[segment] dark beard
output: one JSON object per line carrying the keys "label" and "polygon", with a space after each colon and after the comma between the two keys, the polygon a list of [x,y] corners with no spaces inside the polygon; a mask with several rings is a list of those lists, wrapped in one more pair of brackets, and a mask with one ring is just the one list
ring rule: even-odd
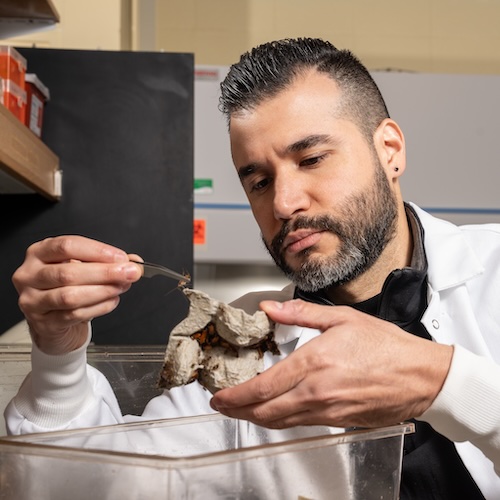
{"label": "dark beard", "polygon": [[[314,292],[324,288],[338,286],[351,281],[368,270],[379,257],[395,234],[397,221],[397,201],[390,188],[389,183],[380,164],[376,168],[375,181],[372,189],[368,192],[351,196],[340,209],[340,216],[336,219],[327,214],[314,217],[300,216],[293,220],[285,222],[280,231],[273,239],[270,245],[263,241],[276,264],[294,284],[304,291]],[[303,250],[299,255],[305,259],[299,269],[293,270],[286,262],[283,243],[288,233],[304,228],[330,232],[339,238],[340,246],[336,254],[312,258],[307,257],[315,250],[314,246]]]}

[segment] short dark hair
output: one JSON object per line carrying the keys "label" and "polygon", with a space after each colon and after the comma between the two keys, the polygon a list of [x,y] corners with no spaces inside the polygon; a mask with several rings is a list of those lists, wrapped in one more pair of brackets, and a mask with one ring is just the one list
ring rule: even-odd
{"label": "short dark hair", "polygon": [[296,77],[311,69],[326,73],[337,83],[342,94],[340,113],[353,121],[368,139],[372,139],[377,127],[389,114],[381,93],[367,69],[350,51],[338,49],[328,41],[312,38],[297,38],[269,42],[258,46],[242,55],[239,62],[232,65],[225,79],[221,84],[221,93],[218,106],[230,122],[231,115],[243,110],[250,110],[266,99],[273,97],[293,83]]}

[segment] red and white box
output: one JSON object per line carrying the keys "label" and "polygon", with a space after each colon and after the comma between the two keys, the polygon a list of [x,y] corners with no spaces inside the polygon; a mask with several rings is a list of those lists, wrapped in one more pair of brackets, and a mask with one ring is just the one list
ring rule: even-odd
{"label": "red and white box", "polygon": [[42,133],[43,116],[45,104],[50,100],[50,94],[49,90],[39,79],[36,74],[31,73],[27,73],[25,79],[25,86],[27,97],[27,104],[25,118],[25,125],[39,137],[41,137]]}
{"label": "red and white box", "polygon": [[10,46],[0,46],[0,77],[5,80],[9,80],[13,82],[22,89],[24,89],[26,69],[27,69],[27,61],[16,49]]}
{"label": "red and white box", "polygon": [[4,80],[2,82],[2,91],[4,103],[4,106],[8,109],[24,124],[25,122],[26,108],[27,98],[26,91],[11,80]]}

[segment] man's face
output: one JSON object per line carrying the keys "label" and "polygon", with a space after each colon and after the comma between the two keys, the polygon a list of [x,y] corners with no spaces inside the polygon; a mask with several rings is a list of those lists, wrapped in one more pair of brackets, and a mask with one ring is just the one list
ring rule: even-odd
{"label": "man's face", "polygon": [[326,75],[312,72],[273,98],[263,102],[254,109],[231,116],[230,133],[233,159],[262,235],[265,244],[276,263],[294,283],[304,290],[311,291],[348,282],[366,271],[379,256],[394,234],[397,215],[397,203],[384,170],[375,151],[354,123],[339,114],[340,92],[335,82]]}

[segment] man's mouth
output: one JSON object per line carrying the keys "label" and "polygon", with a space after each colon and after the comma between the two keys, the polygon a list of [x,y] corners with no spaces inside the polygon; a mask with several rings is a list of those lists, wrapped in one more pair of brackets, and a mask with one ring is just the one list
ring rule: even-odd
{"label": "man's mouth", "polygon": [[301,229],[288,234],[285,239],[283,243],[283,249],[284,253],[292,254],[296,254],[304,250],[313,246],[318,243],[321,238],[321,234],[325,231],[319,230],[305,229]]}

